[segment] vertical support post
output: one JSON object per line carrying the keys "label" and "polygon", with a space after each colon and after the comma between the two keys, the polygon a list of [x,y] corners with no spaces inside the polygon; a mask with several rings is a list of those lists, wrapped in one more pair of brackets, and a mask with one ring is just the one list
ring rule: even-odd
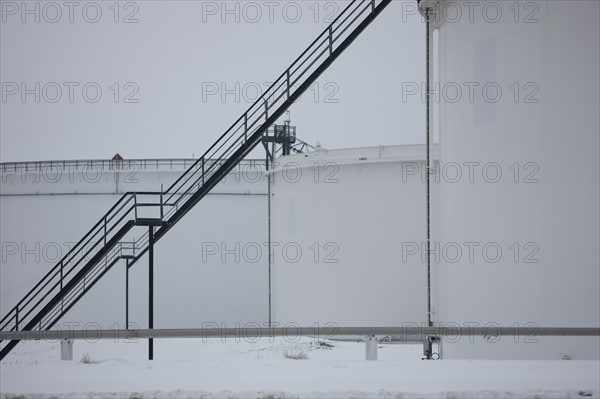
{"label": "vertical support post", "polygon": [[126,276],[125,283],[126,281],[125,300],[125,329],[128,330],[129,322],[129,259],[126,259]]}
{"label": "vertical support post", "polygon": [[377,340],[374,334],[369,336],[365,337],[366,349],[366,360],[369,361],[373,361],[377,360]]}
{"label": "vertical support post", "polygon": [[[272,235],[271,230],[271,190],[272,180],[274,177],[271,173],[267,173],[268,184],[267,215],[268,230],[267,232],[268,254],[268,326],[271,327],[272,325],[272,264],[271,239]],[[269,172],[269,162],[268,145],[266,147],[267,157],[266,168]],[[271,157],[271,163],[273,160]]]}
{"label": "vertical support post", "polygon": [[[153,286],[154,274],[154,230],[153,226],[149,226],[149,291],[149,329],[152,330],[154,325],[153,312],[153,302],[154,290]],[[148,347],[149,351],[148,356],[149,360],[153,360],[153,338],[149,338],[148,344],[150,345]]]}
{"label": "vertical support post", "polygon": [[65,361],[69,361],[73,360],[73,340],[68,339],[65,339],[61,340],[61,360]]}
{"label": "vertical support post", "polygon": [[18,331],[19,331],[19,311],[18,304],[15,309],[16,312],[15,317],[16,321],[15,330]]}

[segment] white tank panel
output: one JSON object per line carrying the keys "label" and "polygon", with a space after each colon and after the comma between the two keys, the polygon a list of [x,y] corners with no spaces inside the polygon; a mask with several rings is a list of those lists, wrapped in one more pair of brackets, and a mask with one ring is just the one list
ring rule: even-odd
{"label": "white tank panel", "polygon": [[[239,165],[156,244],[154,266],[155,310],[155,328],[200,328],[205,323],[228,324],[265,323],[268,319],[268,261],[266,249],[260,256],[246,257],[240,249],[249,243],[264,243],[267,239],[267,184],[264,161],[245,160]],[[0,209],[2,245],[0,275],[0,313],[4,314],[22,298],[116,202],[125,192],[159,191],[162,184],[165,189],[192,164],[194,160],[124,160],[116,170],[117,163],[106,161],[53,162],[1,163]],[[125,261],[120,261],[60,320],[59,324],[73,322],[106,328],[125,325]],[[130,270],[130,322],[145,329],[148,319],[148,258],[146,254]],[[138,239],[148,228],[137,227],[132,235]]]}
{"label": "white tank panel", "polygon": [[[593,1],[485,2],[479,2],[472,22],[466,15],[454,22],[445,21],[442,15],[439,27],[439,77],[441,89],[456,84],[464,88],[459,101],[440,96],[440,166],[458,163],[466,174],[471,164],[475,171],[472,182],[465,176],[458,183],[442,177],[435,208],[434,239],[442,245],[452,242],[476,246],[473,261],[465,253],[457,261],[442,256],[434,270],[434,308],[436,322],[479,325],[562,327],[600,327],[599,184],[599,35],[600,2]],[[572,358],[598,358],[600,354],[599,338],[541,338],[536,345],[514,344],[513,337],[504,337],[499,342],[471,345],[467,339],[443,343],[445,357],[560,358],[564,354]],[[481,11],[487,7],[501,10],[501,17],[495,22],[482,17]],[[457,7],[466,12],[466,2],[441,2],[439,8]],[[476,84],[474,101],[470,101],[466,84]],[[489,91],[486,98],[481,90],[487,85]],[[515,7],[521,11],[515,18]]]}
{"label": "white tank panel", "polygon": [[424,150],[422,146],[392,146],[341,150],[319,151],[280,158],[272,176],[271,227],[273,246],[272,285],[272,320],[282,325],[293,323],[302,326],[324,325],[329,322],[339,326],[400,326],[406,323],[424,323],[427,319],[427,277],[426,268],[419,254],[403,260],[403,245],[414,244],[418,248],[425,240],[425,186],[419,173],[412,174],[413,170],[423,170]]}

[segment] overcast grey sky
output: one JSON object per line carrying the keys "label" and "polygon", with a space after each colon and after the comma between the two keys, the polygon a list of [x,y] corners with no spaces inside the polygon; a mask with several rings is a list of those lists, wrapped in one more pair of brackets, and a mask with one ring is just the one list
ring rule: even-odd
{"label": "overcast grey sky", "polygon": [[[1,162],[33,160],[109,158],[118,151],[126,158],[157,158],[199,156],[250,106],[261,89],[281,74],[289,65],[349,2],[345,1],[224,2],[220,1],[141,1],[116,3],[112,1],[18,2],[1,0],[2,14],[0,47],[2,92],[0,123]],[[416,1],[399,1],[394,2],[291,109],[292,122],[298,127],[298,136],[313,144],[318,141],[327,148],[419,143],[424,141],[424,105],[418,96],[402,103],[402,82],[423,82],[425,73],[424,26],[420,16],[414,14]]]}

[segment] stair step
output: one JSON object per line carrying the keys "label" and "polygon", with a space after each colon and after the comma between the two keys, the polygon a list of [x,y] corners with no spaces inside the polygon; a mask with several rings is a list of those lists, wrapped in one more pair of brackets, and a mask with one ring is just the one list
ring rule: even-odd
{"label": "stair step", "polygon": [[158,218],[138,218],[136,221],[136,225],[141,226],[161,226],[164,224],[163,223],[162,219]]}

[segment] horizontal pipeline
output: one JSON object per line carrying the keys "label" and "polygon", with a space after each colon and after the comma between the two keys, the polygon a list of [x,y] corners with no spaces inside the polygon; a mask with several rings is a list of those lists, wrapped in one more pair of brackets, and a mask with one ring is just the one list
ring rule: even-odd
{"label": "horizontal pipeline", "polygon": [[427,337],[456,336],[480,336],[484,337],[511,336],[526,336],[530,337],[553,336],[600,336],[600,328],[542,327],[529,326],[517,327],[501,327],[497,326],[477,327],[462,326],[426,327],[413,326],[395,327],[302,327],[298,326],[278,327],[256,327],[222,328],[215,324],[214,327],[193,329],[159,329],[101,330],[97,329],[77,330],[19,331],[6,331],[0,332],[0,340],[55,340],[64,339],[75,340],[124,339],[171,338],[206,338],[241,337],[297,337],[302,336],[332,339],[338,336],[394,336],[397,340],[407,342],[421,342]]}

